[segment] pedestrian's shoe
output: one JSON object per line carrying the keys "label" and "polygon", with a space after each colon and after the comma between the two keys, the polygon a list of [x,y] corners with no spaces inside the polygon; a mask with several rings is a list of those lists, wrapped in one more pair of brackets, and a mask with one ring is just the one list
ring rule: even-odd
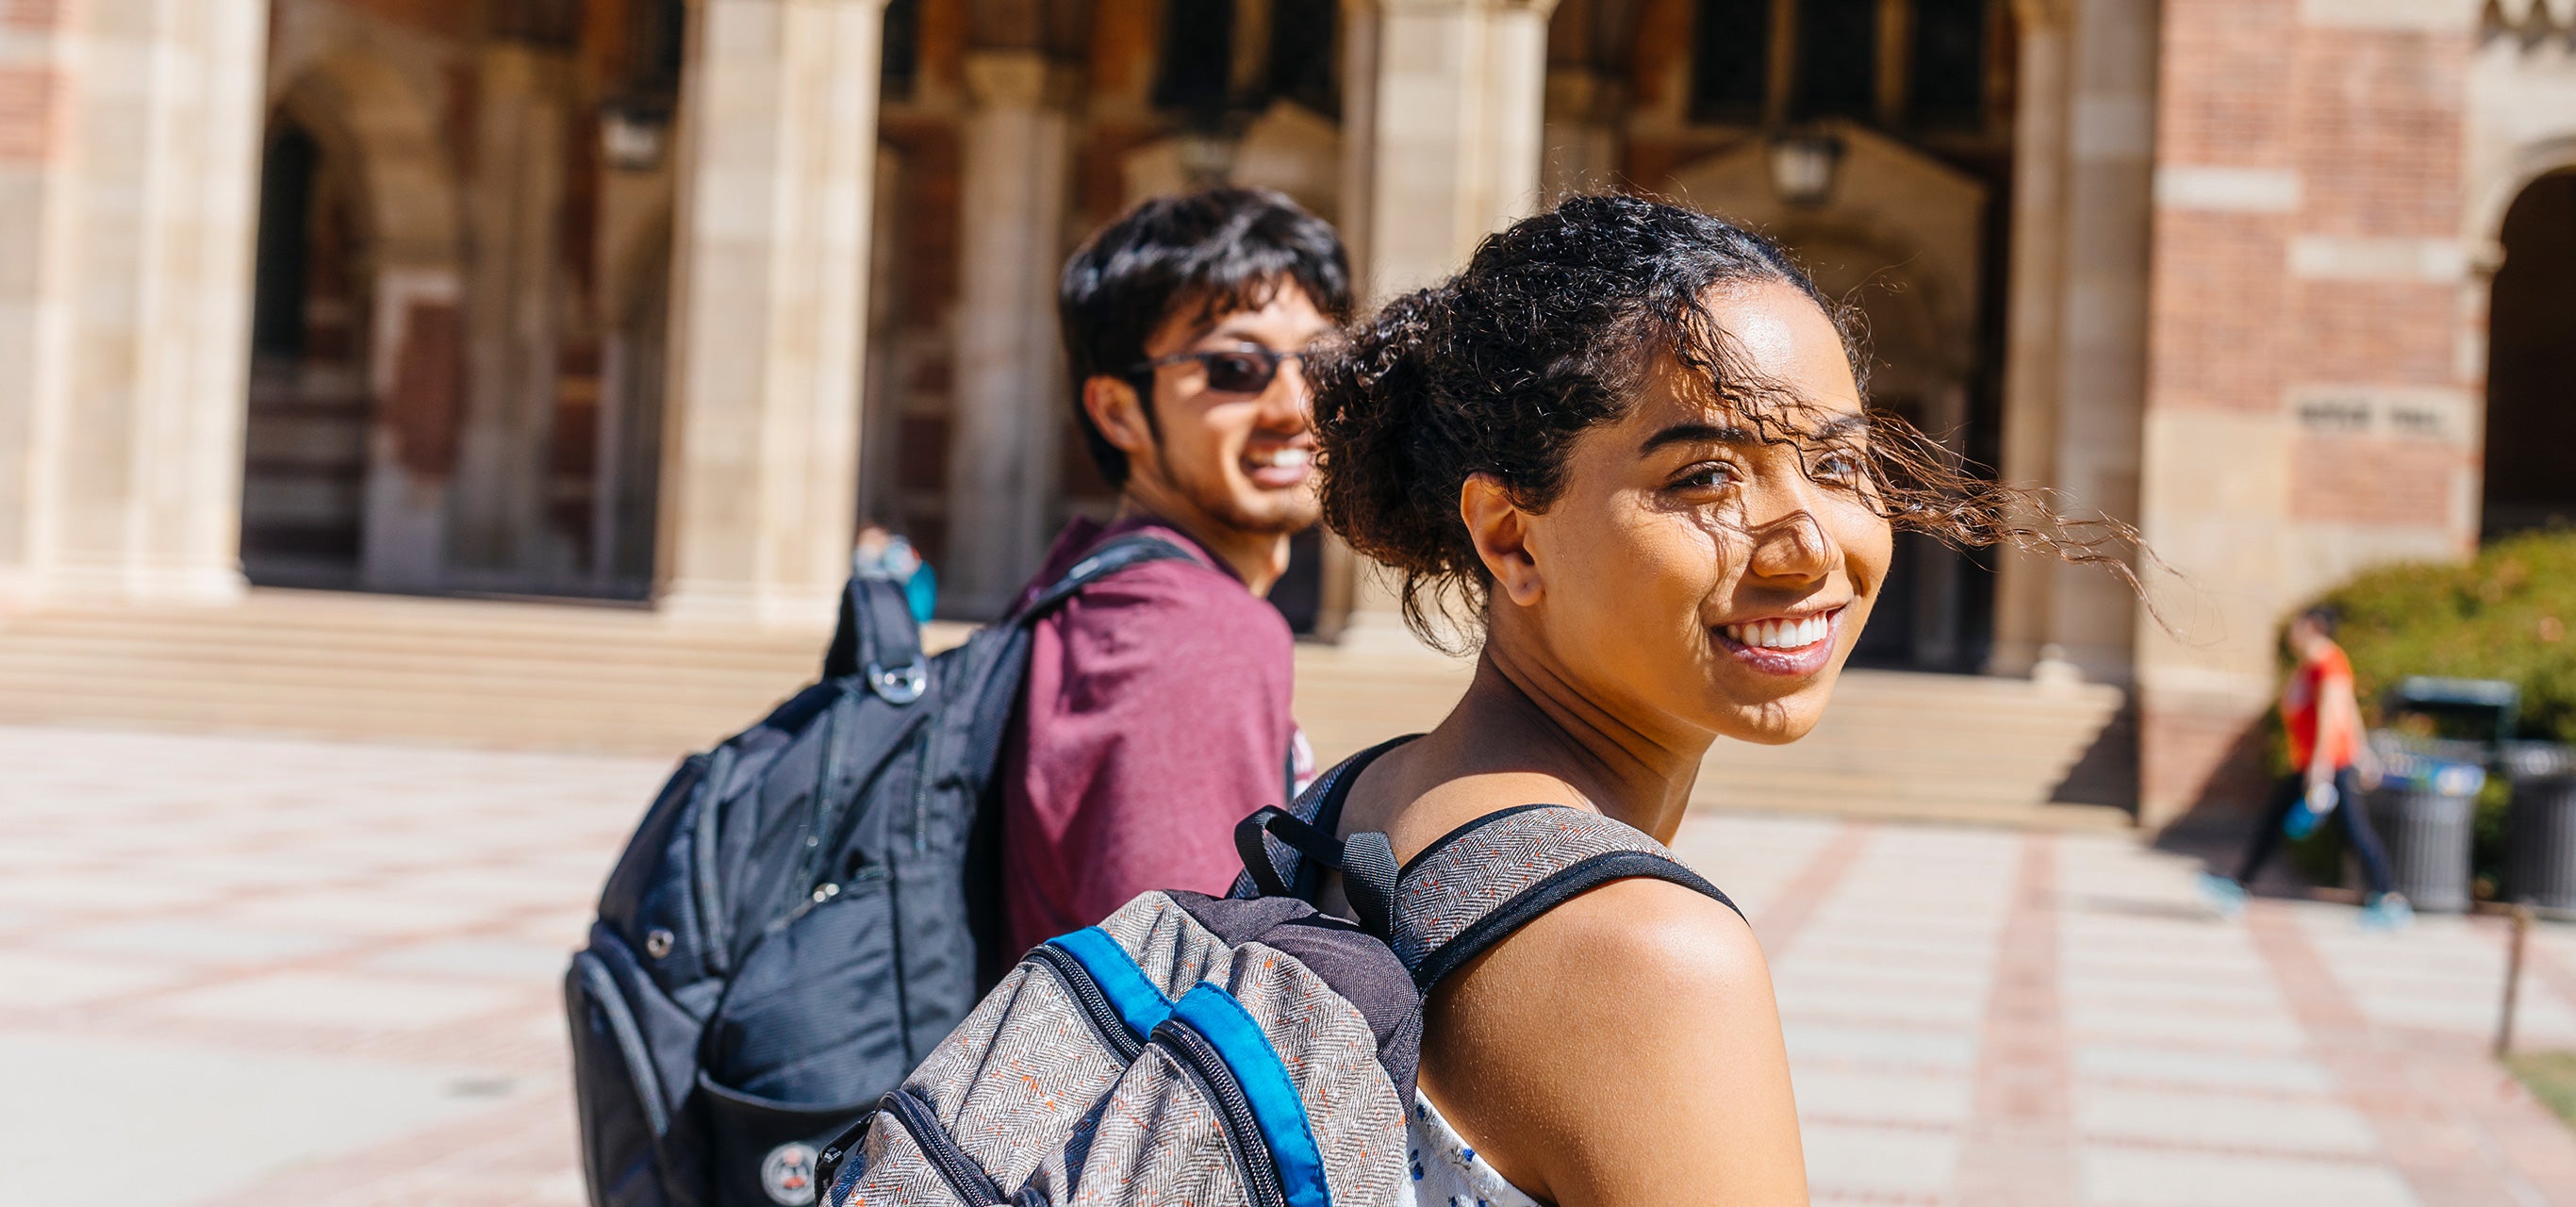
{"label": "pedestrian's shoe", "polygon": [[2246,898],[2246,889],[2233,879],[2213,873],[2203,872],[2199,879],[2199,889],[2206,904],[2218,917],[2231,919],[2242,913]]}
{"label": "pedestrian's shoe", "polygon": [[2358,919],[2359,926],[2364,930],[2391,931],[2405,928],[2413,922],[2414,914],[2410,903],[2401,893],[2393,892],[2382,893],[2363,908]]}

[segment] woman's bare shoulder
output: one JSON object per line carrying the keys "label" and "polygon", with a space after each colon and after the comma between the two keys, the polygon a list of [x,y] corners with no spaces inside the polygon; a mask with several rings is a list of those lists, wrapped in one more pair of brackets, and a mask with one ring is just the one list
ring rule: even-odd
{"label": "woman's bare shoulder", "polygon": [[1759,943],[1745,921],[1726,905],[1677,884],[1639,878],[1611,883],[1558,907],[1466,966],[1435,994],[1425,1050],[1424,1079],[1445,1111],[1512,1181],[1563,1204],[1700,1201],[1686,1186],[1736,1203],[1800,1202],[1804,1192],[1794,1110],[1772,988]]}

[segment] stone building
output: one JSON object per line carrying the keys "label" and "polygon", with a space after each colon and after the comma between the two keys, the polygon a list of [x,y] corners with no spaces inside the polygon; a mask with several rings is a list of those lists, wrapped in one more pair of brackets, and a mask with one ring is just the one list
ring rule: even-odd
{"label": "stone building", "polygon": [[[2576,4],[2566,0],[219,0],[0,0],[0,602],[19,610],[236,601],[248,585],[648,600],[678,622],[807,623],[827,609],[860,514],[913,534],[942,570],[956,615],[989,615],[1066,516],[1110,505],[1072,432],[1050,307],[1056,266],[1080,235],[1140,197],[1219,178],[1278,187],[1342,224],[1374,299],[1437,278],[1495,226],[1574,189],[1646,189],[1763,225],[1868,316],[1878,398],[2008,480],[2053,486],[2077,509],[2135,520],[2174,575],[2154,580],[2166,628],[2101,572],[1908,541],[1863,657],[1877,666],[2007,676],[2072,673],[2131,690],[2142,818],[2242,802],[2283,611],[2361,566],[2465,554],[2483,535],[2576,515]],[[1382,587],[1319,539],[1281,602],[1302,623],[1349,643],[1399,641]]]}

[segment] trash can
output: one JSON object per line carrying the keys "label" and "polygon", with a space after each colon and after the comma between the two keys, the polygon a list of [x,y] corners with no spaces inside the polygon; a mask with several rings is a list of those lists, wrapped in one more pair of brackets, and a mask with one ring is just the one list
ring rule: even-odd
{"label": "trash can", "polygon": [[2394,887],[2420,912],[2461,912],[2469,909],[2475,802],[2486,781],[2485,748],[2479,743],[2418,739],[2383,731],[2370,736],[2385,771],[2381,784],[2367,794],[2368,815],[2386,848]]}
{"label": "trash can", "polygon": [[2576,911],[2576,748],[2553,743],[2511,742],[2498,750],[2497,761],[2511,788],[2505,870],[2507,899],[2555,911]]}

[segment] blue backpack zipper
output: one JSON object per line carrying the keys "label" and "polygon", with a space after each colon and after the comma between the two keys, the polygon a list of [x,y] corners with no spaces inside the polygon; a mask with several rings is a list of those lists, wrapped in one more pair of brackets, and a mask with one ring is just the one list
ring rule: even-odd
{"label": "blue backpack zipper", "polygon": [[941,1128],[933,1108],[906,1089],[896,1089],[880,1101],[879,1113],[893,1118],[929,1158],[945,1183],[961,1200],[976,1207],[1008,1207],[998,1184]]}

